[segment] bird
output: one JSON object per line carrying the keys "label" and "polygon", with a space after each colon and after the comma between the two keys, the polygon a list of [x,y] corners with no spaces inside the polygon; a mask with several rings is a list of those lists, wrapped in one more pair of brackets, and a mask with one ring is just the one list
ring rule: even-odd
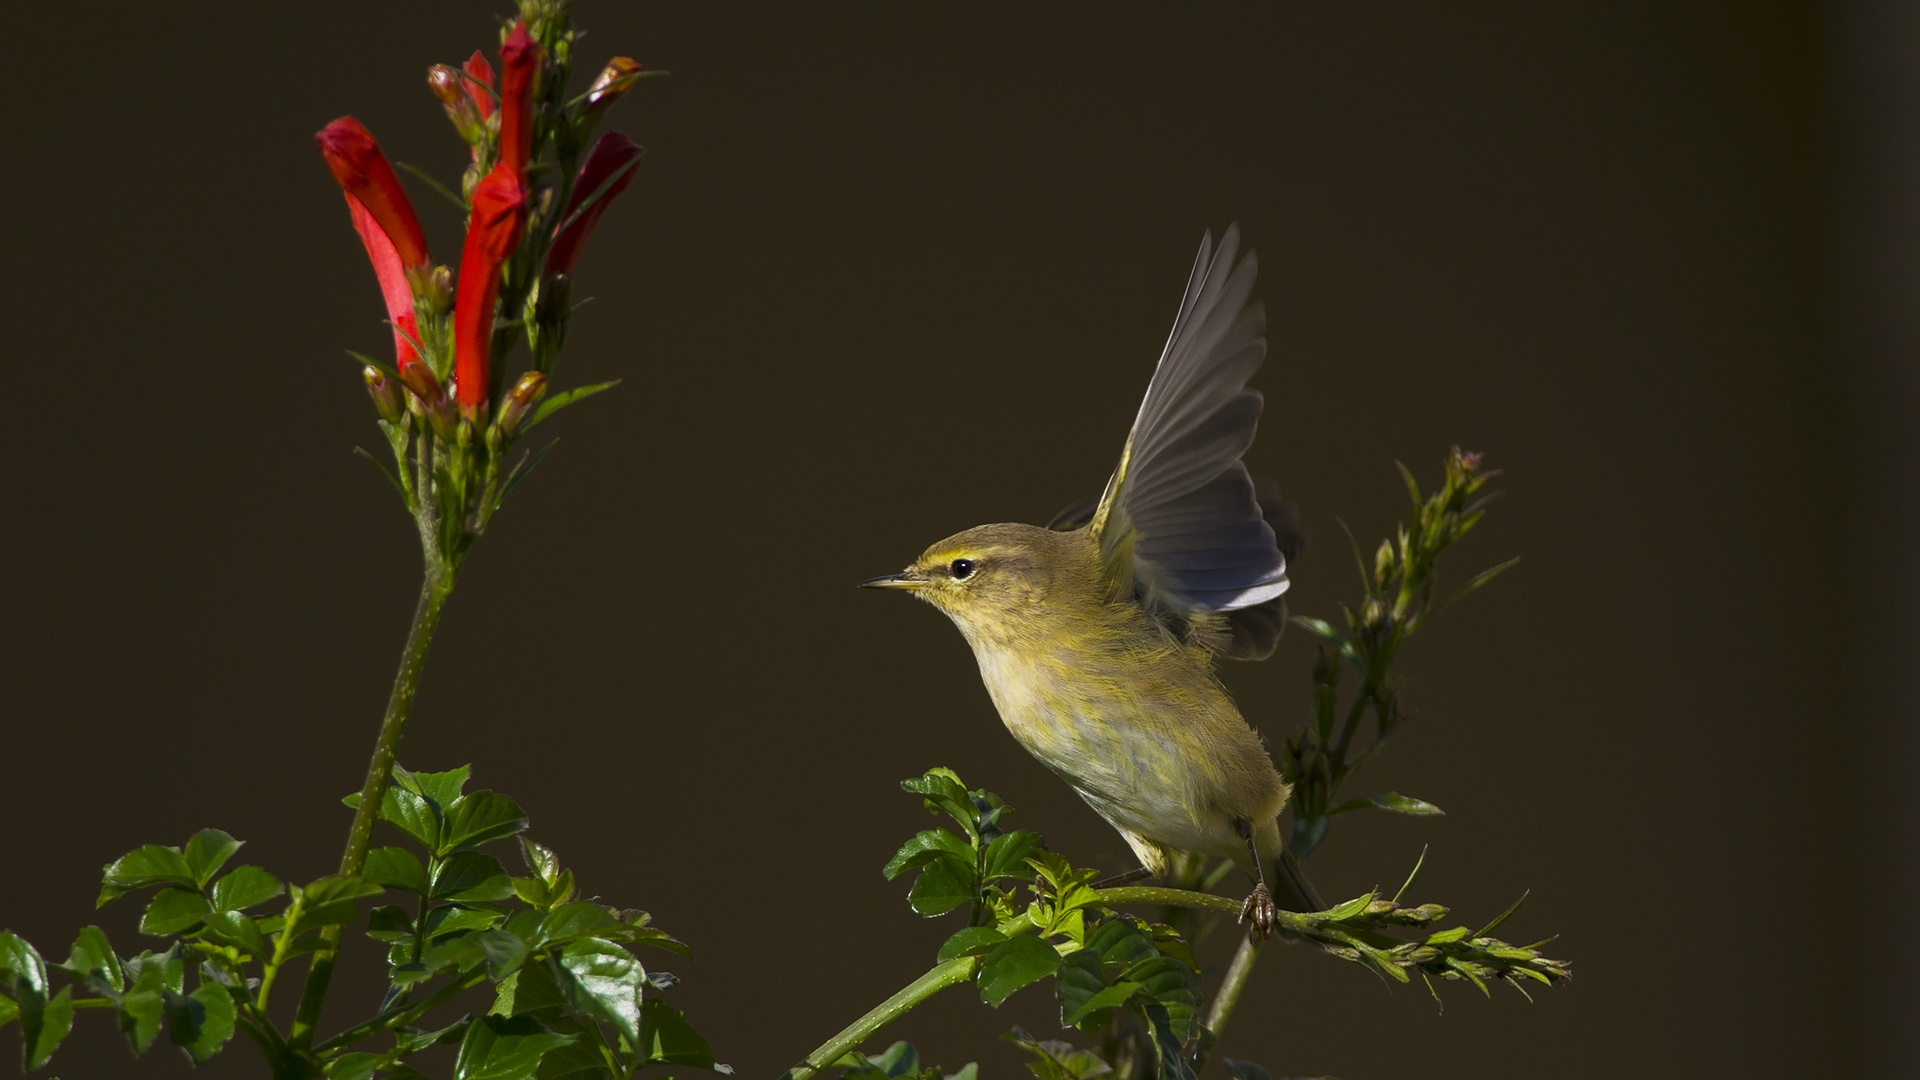
{"label": "bird", "polygon": [[1283,503],[1261,491],[1241,460],[1255,436],[1264,398],[1248,385],[1266,354],[1264,305],[1253,297],[1259,263],[1253,251],[1242,256],[1237,223],[1214,246],[1211,230],[1204,235],[1173,324],[1114,471],[1099,495],[1069,506],[1045,526],[1011,523],[973,527],[931,545],[903,571],[860,582],[863,588],[905,591],[947,614],[971,647],[990,696],[1012,738],[1069,785],[1123,837],[1142,865],[1101,885],[1164,875],[1178,856],[1230,857],[1254,880],[1240,916],[1256,942],[1272,933],[1277,919],[1274,886],[1280,886],[1291,910],[1312,911],[1322,906],[1286,852],[1277,820],[1291,793],[1261,738],[1242,715],[1216,673],[1220,659],[1261,659],[1272,652],[1283,624],[1288,555],[1298,551],[1299,533]]}

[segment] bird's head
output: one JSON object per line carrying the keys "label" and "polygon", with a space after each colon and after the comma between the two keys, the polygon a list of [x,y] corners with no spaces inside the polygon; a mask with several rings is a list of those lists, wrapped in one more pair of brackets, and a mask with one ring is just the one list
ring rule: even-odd
{"label": "bird's head", "polygon": [[863,581],[860,587],[907,591],[946,612],[970,638],[1003,639],[1015,637],[1045,615],[1050,597],[1056,597],[1077,560],[1069,546],[1075,538],[1085,545],[1085,537],[1018,523],[975,527],[933,544],[903,572]]}

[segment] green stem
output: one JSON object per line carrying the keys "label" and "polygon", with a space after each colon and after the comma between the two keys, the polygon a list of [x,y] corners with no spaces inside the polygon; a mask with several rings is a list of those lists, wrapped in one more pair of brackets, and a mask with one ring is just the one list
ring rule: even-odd
{"label": "green stem", "polygon": [[[1261,947],[1250,937],[1244,937],[1216,995],[1206,1021],[1206,1027],[1213,1035],[1213,1045],[1217,1045],[1246,986]],[[1196,1074],[1204,1066],[1209,1046],[1195,1055],[1192,1065]]]}
{"label": "green stem", "polygon": [[[1095,894],[1103,904],[1112,905],[1133,904],[1196,908],[1223,912],[1238,915],[1244,902],[1215,894],[1152,886],[1129,886],[1099,890]],[[1289,916],[1299,917],[1293,913],[1282,911],[1278,913],[1284,924]]]}
{"label": "green stem", "polygon": [[878,1030],[912,1009],[941,990],[970,980],[980,962],[978,957],[962,957],[938,965],[892,996],[810,1054],[800,1063],[788,1070],[781,1080],[809,1080],[822,1069],[828,1068]]}
{"label": "green stem", "polygon": [[[454,584],[452,573],[429,554],[428,568],[365,781],[340,866],[342,875],[358,875],[364,866],[373,828],[386,792],[429,647],[441,613]],[[331,925],[322,930],[322,946],[314,955],[289,1036],[289,1044],[298,1051],[310,1048],[345,926]]]}

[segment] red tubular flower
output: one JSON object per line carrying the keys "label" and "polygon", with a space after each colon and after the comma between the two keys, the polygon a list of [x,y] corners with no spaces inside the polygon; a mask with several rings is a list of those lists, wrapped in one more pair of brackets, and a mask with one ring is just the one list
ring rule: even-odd
{"label": "red tubular flower", "polygon": [[421,267],[428,262],[427,246],[420,223],[391,166],[368,130],[350,115],[331,122],[316,135],[316,141],[339,185],[348,196],[358,200],[378,223],[407,267]]}
{"label": "red tubular flower", "polygon": [[407,269],[425,266],[429,260],[425,238],[411,204],[370,133],[352,117],[343,117],[330,124],[315,136],[333,174],[343,190],[352,221],[373,266],[394,331],[396,364],[403,368],[418,359],[413,343],[418,333],[412,290],[407,278]]}
{"label": "red tubular flower", "polygon": [[456,399],[464,411],[476,411],[486,403],[489,394],[488,359],[502,266],[519,246],[526,225],[528,191],[521,173],[502,162],[478,182],[471,197],[471,211],[458,280],[454,315]]}
{"label": "red tubular flower", "polygon": [[[624,134],[612,131],[595,143],[580,171],[561,221],[564,225],[556,234],[545,264],[545,274],[571,274],[581,248],[609,204],[632,180],[645,150]],[[579,208],[591,197],[592,201],[583,211]]]}
{"label": "red tubular flower", "polygon": [[[463,66],[464,71],[489,90],[494,87],[494,73],[492,67],[481,52],[476,50]],[[495,109],[494,96],[469,83],[466,90],[478,110],[480,118],[483,122],[491,117]]]}
{"label": "red tubular flower", "polygon": [[521,22],[516,24],[501,48],[502,69],[500,83],[500,161],[523,173],[531,157],[532,135],[532,100],[535,80],[542,58],[542,51]]}

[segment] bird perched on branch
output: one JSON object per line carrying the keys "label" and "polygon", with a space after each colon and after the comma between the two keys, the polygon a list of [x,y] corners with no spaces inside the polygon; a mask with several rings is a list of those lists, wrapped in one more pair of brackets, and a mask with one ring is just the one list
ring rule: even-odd
{"label": "bird perched on branch", "polygon": [[1277,822],[1290,790],[1215,674],[1217,658],[1261,659],[1271,653],[1284,621],[1281,596],[1289,586],[1282,543],[1297,547],[1297,529],[1278,537],[1241,458],[1254,438],[1263,398],[1246,384],[1266,357],[1264,308],[1253,296],[1258,261],[1250,251],[1241,259],[1236,225],[1213,247],[1211,233],[1203,240],[1170,334],[1114,473],[1099,498],[1066,509],[1049,527],[996,523],[967,530],[932,545],[902,573],[867,580],[862,587],[905,590],[946,612],[970,643],[991,696],[1010,733],[1121,833],[1143,865],[1125,880],[1165,873],[1176,853],[1231,857],[1255,879],[1241,916],[1257,938],[1270,933],[1276,915],[1268,868],[1289,907],[1309,911],[1321,906],[1286,854]]}

